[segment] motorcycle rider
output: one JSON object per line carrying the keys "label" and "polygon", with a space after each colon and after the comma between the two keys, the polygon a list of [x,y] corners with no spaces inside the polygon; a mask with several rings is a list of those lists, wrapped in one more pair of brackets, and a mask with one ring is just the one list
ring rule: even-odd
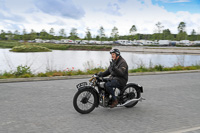
{"label": "motorcycle rider", "polygon": [[112,95],[112,103],[110,107],[113,108],[118,105],[118,101],[115,95],[114,88],[123,88],[126,84],[128,80],[128,66],[125,60],[121,57],[120,52],[118,49],[114,49],[110,50],[111,58],[112,56],[112,62],[111,60],[110,65],[107,70],[98,74],[100,76],[105,77],[109,75],[110,75],[108,82],[106,82],[105,87],[108,92],[108,93]]}

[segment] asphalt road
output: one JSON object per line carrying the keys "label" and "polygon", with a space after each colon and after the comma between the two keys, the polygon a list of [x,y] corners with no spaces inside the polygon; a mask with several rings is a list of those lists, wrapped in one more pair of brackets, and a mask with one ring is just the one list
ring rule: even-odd
{"label": "asphalt road", "polygon": [[114,133],[167,133],[172,132],[177,133],[181,132],[194,133],[200,133],[200,73],[186,73],[184,74],[170,74],[158,75],[130,76],[128,81],[138,83],[144,87],[144,92],[142,95],[146,100],[138,103],[135,107],[131,108],[120,107],[112,109],[104,108],[97,108],[89,114],[85,115],[81,115],[75,111],[72,104],[73,96],[76,92],[75,85],[80,82],[89,80],[87,79],[59,80],[49,81],[26,82],[10,83],[0,83],[0,133],[81,133],[101,133],[105,132]]}

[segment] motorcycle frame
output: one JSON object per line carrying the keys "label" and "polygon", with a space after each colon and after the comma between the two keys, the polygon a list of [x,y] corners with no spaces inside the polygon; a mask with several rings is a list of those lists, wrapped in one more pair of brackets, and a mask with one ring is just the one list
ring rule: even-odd
{"label": "motorcycle frame", "polygon": [[[78,89],[78,91],[84,89],[91,89],[95,93],[97,98],[97,102],[96,107],[98,107],[100,103],[99,96],[100,96],[99,92],[98,92],[99,90],[103,90],[107,92],[105,88],[104,86],[104,88],[100,87],[100,79],[96,77],[94,77],[89,80],[90,81],[90,85],[85,86]],[[143,93],[143,87],[138,84],[132,83],[127,83],[127,85],[120,91],[124,91],[122,90],[127,86],[132,86],[134,87],[142,93]],[[145,99],[141,97],[137,99],[133,99],[136,101],[141,101]],[[102,82],[105,82],[106,84],[106,79],[103,79],[102,77]],[[120,107],[126,105],[126,104],[122,105],[118,105],[118,107]],[[95,87],[99,88],[98,89],[98,91],[97,90]]]}

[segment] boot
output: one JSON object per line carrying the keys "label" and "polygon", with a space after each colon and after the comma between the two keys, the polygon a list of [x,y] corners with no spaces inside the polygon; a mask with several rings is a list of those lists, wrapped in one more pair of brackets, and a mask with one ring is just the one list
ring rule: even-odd
{"label": "boot", "polygon": [[109,107],[112,108],[113,108],[117,106],[118,102],[118,100],[114,100],[116,101],[113,101],[111,106]]}

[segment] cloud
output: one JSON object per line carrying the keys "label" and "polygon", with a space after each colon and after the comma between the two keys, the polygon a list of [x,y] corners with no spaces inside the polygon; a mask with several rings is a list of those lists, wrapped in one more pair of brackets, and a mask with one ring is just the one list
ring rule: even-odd
{"label": "cloud", "polygon": [[3,21],[8,20],[17,22],[21,22],[25,20],[21,15],[18,15],[11,12],[9,8],[7,8],[5,4],[5,0],[0,0],[0,4],[1,2],[0,7],[0,20]]}
{"label": "cloud", "polygon": [[40,12],[40,10],[36,8],[30,8],[26,10],[25,11],[24,13],[30,14],[38,12]]}
{"label": "cloud", "polygon": [[58,15],[66,18],[79,19],[83,17],[84,17],[85,13],[85,12],[82,8],[78,7],[74,4],[72,0],[37,0],[35,1],[34,2],[36,7],[42,11],[42,12],[52,15]]}
{"label": "cloud", "polygon": [[2,21],[1,20],[0,25],[2,25],[2,29],[7,32],[7,31],[11,30],[10,31],[14,32],[16,30],[20,31],[20,30],[24,28],[23,24],[19,24],[8,21]]}
{"label": "cloud", "polygon": [[56,20],[56,21],[48,23],[48,24],[53,25],[65,25],[66,23],[64,21],[60,20]]}
{"label": "cloud", "polygon": [[120,12],[120,6],[116,3],[109,3],[105,6],[107,7],[105,8],[94,9],[96,10],[94,11],[101,12],[112,15],[117,16],[122,16],[122,14]]}
{"label": "cloud", "polygon": [[5,0],[0,0],[0,10],[7,10],[6,6],[5,5]]}
{"label": "cloud", "polygon": [[0,14],[0,20],[3,21],[8,20],[16,22],[24,22],[25,20],[26,19],[21,16],[9,13],[9,15],[8,15],[1,13]]}
{"label": "cloud", "polygon": [[118,4],[117,3],[111,4],[113,3],[108,3],[107,7],[105,11],[110,14],[112,15],[121,16],[122,14],[120,12],[120,8]]}
{"label": "cloud", "polygon": [[161,2],[168,3],[180,3],[187,2],[191,2],[191,0],[160,0]]}
{"label": "cloud", "polygon": [[128,1],[129,0],[117,0],[121,3],[124,3]]}
{"label": "cloud", "polygon": [[[165,29],[169,29],[173,33],[177,33],[178,24],[182,21],[186,23],[186,27],[187,33],[190,33],[192,29],[197,29],[200,27],[199,23],[200,19],[200,12],[193,13],[189,12],[189,8],[183,12],[183,11],[178,8],[176,12],[171,12],[161,6],[166,5],[163,1],[168,2],[181,2],[180,0],[154,0],[154,2],[151,0],[113,0],[112,2],[107,0],[96,1],[92,0],[28,0],[20,0],[20,4],[16,1],[14,4],[12,0],[0,0],[1,4],[0,5],[0,29],[4,29],[6,31],[10,30],[13,31],[20,28],[22,32],[24,27],[28,32],[32,29],[39,32],[44,28],[47,32],[53,27],[56,33],[63,27],[68,35],[72,27],[77,28],[79,35],[83,37],[85,34],[85,30],[88,26],[91,30],[92,36],[97,35],[97,31],[99,30],[100,26],[104,27],[106,35],[110,37],[111,30],[115,25],[118,29],[120,35],[127,35],[132,25],[136,25],[138,33],[153,33],[155,25],[158,21],[161,22]],[[172,6],[177,4],[166,4]],[[185,3],[185,5],[191,5],[189,3]],[[181,0],[184,2],[187,0]],[[155,4],[155,1],[159,2]],[[26,21],[23,19],[26,18]],[[18,3],[17,7],[16,3]]]}

